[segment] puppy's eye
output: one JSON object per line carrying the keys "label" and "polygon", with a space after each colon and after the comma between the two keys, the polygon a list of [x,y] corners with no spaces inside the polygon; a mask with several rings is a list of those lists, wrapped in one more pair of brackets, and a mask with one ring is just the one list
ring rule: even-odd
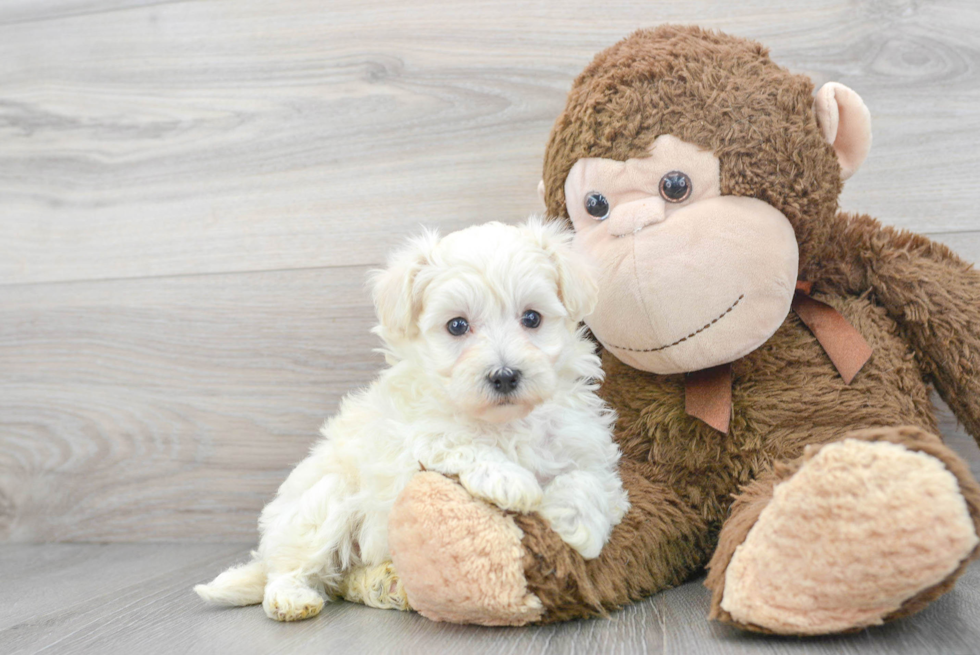
{"label": "puppy's eye", "polygon": [[679,203],[687,199],[691,194],[693,187],[691,180],[688,175],[680,171],[670,171],[661,178],[659,185],[659,190],[660,194],[664,200],[670,203]]}
{"label": "puppy's eye", "polygon": [[446,324],[447,330],[452,336],[461,336],[469,330],[469,325],[466,319],[461,317],[457,317],[452,319]]}
{"label": "puppy's eye", "polygon": [[585,208],[588,214],[600,221],[604,220],[609,217],[610,209],[610,205],[607,199],[601,193],[595,192],[590,192],[585,199]]}
{"label": "puppy's eye", "polygon": [[521,321],[522,325],[527,328],[532,329],[539,327],[541,320],[541,315],[537,312],[533,310],[526,310],[522,316]]}

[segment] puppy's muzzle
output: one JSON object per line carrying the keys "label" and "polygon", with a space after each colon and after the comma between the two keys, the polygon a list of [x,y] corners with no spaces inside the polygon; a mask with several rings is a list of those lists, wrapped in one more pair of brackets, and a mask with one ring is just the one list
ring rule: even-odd
{"label": "puppy's muzzle", "polygon": [[499,394],[505,396],[515,392],[519,385],[521,375],[521,371],[505,367],[492,372],[488,376],[488,380],[492,388]]}

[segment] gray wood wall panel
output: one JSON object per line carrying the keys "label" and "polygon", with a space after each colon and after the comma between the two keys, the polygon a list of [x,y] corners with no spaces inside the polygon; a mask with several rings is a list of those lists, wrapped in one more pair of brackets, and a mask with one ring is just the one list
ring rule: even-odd
{"label": "gray wood wall panel", "polygon": [[[14,3],[0,8],[0,139],[0,197],[9,220],[0,222],[0,242],[10,249],[0,259],[0,282],[31,282],[378,263],[393,239],[422,220],[450,228],[491,219],[511,220],[538,207],[534,192],[545,140],[571,80],[594,53],[637,27],[668,20],[695,22],[764,40],[784,65],[823,81],[835,78],[861,91],[873,112],[877,142],[865,170],[848,185],[844,205],[920,230],[974,230],[980,132],[976,5],[970,2],[845,2],[821,0],[805,4],[716,0],[696,3],[640,2],[485,3],[384,1],[346,4],[299,0],[285,8],[267,2],[114,2]],[[925,187],[923,171],[940,171]]]}
{"label": "gray wood wall panel", "polygon": [[319,427],[343,394],[371,381],[382,361],[368,332],[374,314],[363,286],[366,268],[345,268],[51,284],[10,286],[0,291],[0,429],[0,494],[7,508],[0,520],[0,535],[14,541],[81,540],[91,541],[252,539],[259,509],[297,461],[304,456]]}
{"label": "gray wood wall panel", "polygon": [[[594,53],[639,27],[667,20],[694,22],[763,40],[782,64],[822,82],[836,78],[861,92],[873,114],[876,141],[864,168],[847,184],[841,205],[944,240],[972,261],[980,260],[980,40],[980,5],[974,2],[726,2],[393,2],[158,2],[135,0],[13,0],[0,4],[0,541],[252,541],[257,513],[345,392],[370,381],[381,364],[368,331],[373,319],[363,277],[397,241],[423,223],[450,229],[492,219],[514,221],[540,208],[535,191],[545,141],[572,79]],[[979,472],[980,451],[947,414],[943,430]]]}

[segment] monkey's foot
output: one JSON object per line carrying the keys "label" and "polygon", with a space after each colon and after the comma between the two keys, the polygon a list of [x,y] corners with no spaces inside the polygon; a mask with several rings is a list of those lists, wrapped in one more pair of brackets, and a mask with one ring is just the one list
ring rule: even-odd
{"label": "monkey's foot", "polygon": [[389,544],[394,564],[400,576],[411,607],[431,620],[488,625],[522,625],[538,619],[544,612],[540,600],[528,591],[524,571],[524,549],[521,543],[523,535],[512,519],[496,507],[474,498],[457,483],[437,473],[423,472],[415,476],[394,504],[389,522]]}
{"label": "monkey's foot", "polygon": [[846,439],[820,447],[809,446],[801,463],[785,469],[767,483],[759,482],[746,489],[722,532],[707,585],[715,589],[711,616],[754,631],[812,635],[856,630],[916,612],[953,586],[953,581],[978,552],[980,517],[980,490],[964,463],[935,437],[915,428],[890,428],[850,433]]}
{"label": "monkey's foot", "polygon": [[372,567],[359,567],[348,571],[338,590],[345,600],[352,602],[361,603],[367,606],[380,609],[392,609],[406,611],[411,609],[401,581],[391,562]]}

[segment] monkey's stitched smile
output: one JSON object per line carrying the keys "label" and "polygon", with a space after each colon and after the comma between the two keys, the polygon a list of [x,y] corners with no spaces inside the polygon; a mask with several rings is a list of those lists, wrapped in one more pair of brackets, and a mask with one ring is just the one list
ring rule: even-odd
{"label": "monkey's stitched smile", "polygon": [[724,312],[714,319],[693,332],[682,338],[669,344],[653,348],[643,349],[620,346],[613,344],[605,344],[607,347],[630,352],[642,352],[646,353],[655,352],[660,352],[684,342],[702,333],[717,323],[723,318],[734,310],[744,298],[744,294],[741,294]]}

